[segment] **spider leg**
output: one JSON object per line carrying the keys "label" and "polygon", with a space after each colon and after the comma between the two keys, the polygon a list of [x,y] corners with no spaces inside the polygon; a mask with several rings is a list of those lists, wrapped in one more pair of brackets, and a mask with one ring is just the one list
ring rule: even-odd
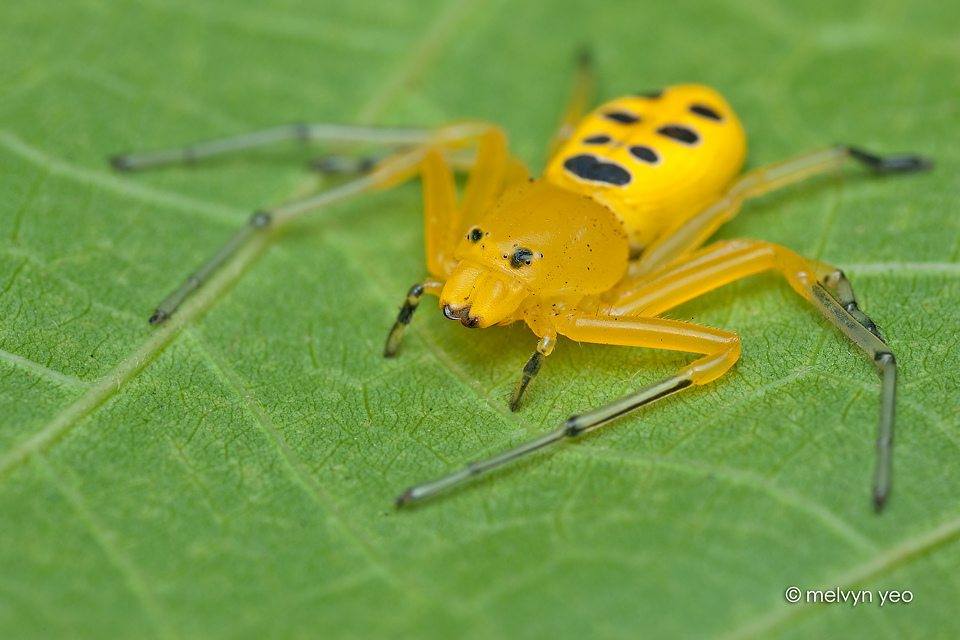
{"label": "spider leg", "polygon": [[[873,493],[875,506],[878,511],[882,509],[892,490],[893,444],[897,372],[896,361],[892,353],[881,354],[879,358],[875,358],[875,362],[883,374],[881,396],[881,415],[876,444],[877,456]],[[818,273],[818,279],[837,291],[837,300],[841,307],[879,340],[885,343],[877,325],[859,308],[851,284],[840,269],[833,269],[826,273]]]}
{"label": "spider leg", "polygon": [[167,320],[187,297],[202,286],[212,274],[226,262],[256,234],[275,234],[287,224],[309,212],[315,211],[360,194],[375,190],[401,177],[414,174],[425,153],[424,148],[415,148],[397,156],[370,174],[316,195],[255,212],[244,226],[237,231],[206,260],[180,285],[158,305],[149,320],[150,324],[158,324]]}
{"label": "spider leg", "polygon": [[[530,176],[524,165],[509,154],[505,134],[499,128],[491,127],[478,138],[478,149],[459,206],[456,200],[456,186],[448,157],[435,148],[427,154],[421,169],[424,194],[426,262],[430,273],[439,279],[440,287],[430,291],[439,297],[443,281],[451,274],[457,263],[453,255],[462,233],[473,223],[480,220],[501,193],[508,187],[527,180]],[[510,405],[512,410],[516,410],[526,389],[539,370],[542,359],[551,352],[556,339],[553,332],[553,339],[544,338],[524,370],[524,374],[514,391]],[[411,295],[409,294],[388,337],[384,355],[391,357],[397,353],[404,328],[409,322],[417,305],[409,306]]]}
{"label": "spider leg", "polygon": [[395,499],[399,506],[423,500],[473,477],[533,452],[593,430],[615,419],[654,401],[693,385],[705,384],[719,377],[738,360],[740,352],[740,342],[737,334],[668,319],[628,316],[608,316],[578,313],[556,319],[558,331],[576,341],[654,348],[706,354],[673,374],[604,405],[569,417],[555,429],[506,451],[481,461],[469,463],[463,469],[443,477],[411,487]]}
{"label": "spider leg", "polygon": [[189,164],[211,157],[231,154],[290,140],[303,142],[366,143],[393,147],[425,144],[431,141],[435,135],[434,131],[427,129],[381,128],[331,124],[312,124],[307,123],[281,126],[208,141],[182,147],[118,155],[109,160],[116,170],[131,171],[173,164]]}
{"label": "spider leg", "polygon": [[479,138],[479,144],[475,163],[469,172],[459,209],[460,225],[455,232],[456,241],[459,241],[459,233],[466,230],[466,226],[473,224],[481,219],[496,199],[508,186],[527,179],[529,175],[524,165],[509,154],[506,136],[501,129],[492,127]]}
{"label": "spider leg", "polygon": [[[150,318],[151,324],[162,323],[221,266],[257,233],[274,234],[291,221],[309,212],[318,210],[337,202],[368,192],[392,187],[417,175],[425,164],[433,167],[434,173],[443,173],[444,167],[437,169],[438,149],[459,148],[475,140],[479,140],[503,135],[495,126],[477,122],[467,122],[447,126],[435,130],[397,129],[383,129],[334,125],[298,125],[266,130],[178,149],[120,156],[112,161],[116,168],[126,170],[153,167],[171,163],[192,161],[211,156],[235,152],[287,139],[375,143],[385,145],[415,144],[419,145],[398,152],[379,163],[366,175],[314,196],[258,211],[179,286],[158,305]],[[505,163],[507,175],[516,177],[523,167],[511,159]],[[446,236],[437,242],[446,246],[452,241],[452,226],[445,226],[439,235]],[[438,269],[438,258],[433,258],[431,272]],[[452,175],[448,178],[450,191],[455,192]],[[436,195],[439,187],[428,193],[428,198]]]}
{"label": "spider leg", "polygon": [[577,66],[573,86],[561,119],[561,123],[551,140],[548,150],[548,157],[552,157],[561,146],[568,140],[575,130],[577,125],[589,109],[594,99],[596,76],[592,53],[588,48],[582,48],[577,55]]}
{"label": "spider leg", "polygon": [[[486,124],[485,129],[472,136],[479,144],[462,198],[458,205],[455,179],[446,153],[447,147],[437,146],[429,148],[419,168],[423,184],[426,264],[432,276],[411,288],[387,339],[384,352],[385,357],[393,357],[399,350],[405,327],[409,324],[423,294],[428,293],[439,297],[444,282],[456,266],[453,254],[462,234],[471,223],[479,219],[499,194],[509,185],[526,179],[529,174],[521,163],[509,155],[503,130]],[[463,144],[463,139],[452,139],[457,145]]]}
{"label": "spider leg", "polygon": [[[311,166],[316,172],[332,175],[343,175],[367,173],[371,171],[384,161],[408,145],[399,145],[380,152],[372,152],[361,155],[339,154],[330,154],[321,156],[311,162]],[[444,154],[449,165],[457,172],[468,173],[476,163],[476,150],[464,149],[451,150]]]}
{"label": "spider leg", "polygon": [[414,285],[409,291],[396,320],[388,335],[384,350],[384,357],[392,358],[398,353],[401,343],[404,330],[411,320],[424,294],[429,293],[439,297],[443,287],[443,281],[433,278],[429,278]]}
{"label": "spider leg", "polygon": [[362,155],[330,154],[322,156],[311,162],[310,166],[319,173],[335,175],[367,173],[396,151],[390,152],[373,153]]}
{"label": "spider leg", "polygon": [[553,350],[556,344],[556,331],[550,331],[540,340],[536,349],[523,368],[521,376],[518,380],[513,390],[509,404],[511,411],[517,411],[526,391],[529,386],[537,376],[544,360]]}
{"label": "spider leg", "polygon": [[842,270],[830,268],[818,271],[818,280],[822,282],[827,286],[837,291],[837,300],[845,310],[874,335],[883,340],[878,327],[859,307],[851,284]]}
{"label": "spider leg", "polygon": [[[693,254],[685,261],[643,279],[638,279],[636,288],[621,295],[605,312],[615,314],[657,315],[699,295],[746,276],[768,270],[780,271],[790,285],[854,342],[875,363],[882,375],[880,403],[881,407],[877,443],[878,454],[873,490],[874,503],[877,510],[882,509],[890,494],[892,486],[892,448],[897,371],[895,356],[882,339],[875,323],[859,309],[851,285],[841,271],[828,265],[814,263],[781,246],[766,242],[736,240],[710,245]],[[826,290],[825,286],[837,290],[836,299]]]}
{"label": "spider leg", "polygon": [[640,258],[631,266],[630,273],[635,276],[654,272],[679,260],[701,246],[721,226],[736,216],[744,200],[756,197],[819,174],[838,171],[848,159],[855,159],[878,174],[915,172],[929,169],[933,165],[929,159],[914,155],[880,157],[857,148],[844,145],[831,147],[802,154],[744,174],[731,185],[719,200],[691,219],[682,222],[644,250]]}

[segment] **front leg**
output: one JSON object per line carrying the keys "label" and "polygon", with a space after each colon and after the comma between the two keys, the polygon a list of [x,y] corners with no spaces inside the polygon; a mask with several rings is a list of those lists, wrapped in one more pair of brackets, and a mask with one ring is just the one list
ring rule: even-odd
{"label": "front leg", "polygon": [[384,357],[390,358],[395,356],[399,350],[404,330],[411,320],[424,294],[428,293],[439,297],[443,287],[443,282],[432,277],[416,284],[410,289],[398,315],[397,319],[388,335],[384,351]]}
{"label": "front leg", "polygon": [[[452,125],[437,132],[437,138],[441,143],[428,148],[418,169],[422,179],[424,198],[424,229],[427,270],[434,276],[413,286],[408,292],[407,297],[388,336],[384,352],[385,357],[393,357],[399,350],[403,333],[422,297],[426,293],[439,297],[445,281],[458,263],[453,256],[455,249],[467,227],[479,218],[506,186],[527,178],[526,169],[508,153],[505,135],[498,127],[482,124],[466,130],[469,136],[460,131],[465,125]],[[457,203],[457,191],[453,172],[445,152],[474,141],[478,144],[476,159],[470,171],[467,185],[462,200]]]}
{"label": "front leg", "polygon": [[575,313],[558,319],[557,328],[563,334],[576,341],[654,348],[705,354],[700,358],[673,374],[604,405],[570,416],[555,429],[489,458],[468,464],[459,471],[409,488],[395,500],[398,506],[414,503],[431,497],[476,476],[508,463],[518,458],[593,430],[645,405],[694,385],[706,384],[720,376],[736,362],[740,354],[740,341],[737,334],[669,319]]}
{"label": "front leg", "polygon": [[536,349],[524,367],[520,378],[517,382],[511,395],[509,406],[512,411],[517,411],[528,387],[537,376],[546,356],[551,354],[556,344],[557,334],[555,329],[552,329],[541,338]]}

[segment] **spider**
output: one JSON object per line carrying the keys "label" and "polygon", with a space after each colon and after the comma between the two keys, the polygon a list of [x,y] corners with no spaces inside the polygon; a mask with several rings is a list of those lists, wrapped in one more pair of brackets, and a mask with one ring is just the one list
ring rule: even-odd
{"label": "spider", "polygon": [[[746,134],[729,104],[712,88],[691,84],[617,98],[583,116],[592,84],[592,68],[584,57],[545,171],[536,179],[508,150],[504,130],[486,122],[464,122],[432,129],[394,129],[318,124],[285,126],[176,149],[124,155],[111,159],[115,169],[134,170],[175,162],[187,162],[284,140],[375,144],[390,151],[381,157],[327,156],[318,165],[323,171],[358,171],[362,176],[316,196],[260,211],[157,307],[149,322],[161,323],[253,234],[277,229],[304,213],[365,192],[387,188],[419,175],[424,191],[426,268],[430,275],[411,286],[387,339],[384,356],[396,356],[404,333],[424,295],[438,296],[443,315],[473,329],[524,321],[539,340],[514,389],[509,404],[514,411],[562,335],[574,341],[673,350],[701,355],[688,366],[607,404],[568,417],[556,429],[443,477],[408,488],[395,501],[399,505],[417,502],[524,455],[593,430],[640,407],[694,385],[708,384],[730,370],[742,350],[738,334],[658,316],[686,301],[748,275],[772,269],[846,335],[876,364],[882,376],[873,502],[878,512],[888,500],[892,484],[892,452],[897,366],[875,323],[859,308],[850,283],[840,269],[802,257],[786,247],[757,240],[730,240],[706,244],[713,232],[736,215],[744,201],[815,175],[836,171],[850,158],[881,174],[921,171],[933,163],[914,154],[882,157],[853,146],[835,145],[741,174],[746,152]],[[453,168],[464,163],[469,173],[462,197],[458,197]]]}

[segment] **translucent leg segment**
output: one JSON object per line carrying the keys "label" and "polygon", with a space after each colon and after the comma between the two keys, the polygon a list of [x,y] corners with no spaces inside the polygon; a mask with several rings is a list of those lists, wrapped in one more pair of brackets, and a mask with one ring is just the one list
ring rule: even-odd
{"label": "translucent leg segment", "polygon": [[248,223],[242,227],[232,236],[205,262],[176,289],[159,304],[149,319],[151,325],[159,324],[167,320],[186,298],[197,289],[255,233],[268,227],[271,222],[271,215],[267,212],[256,212],[251,217]]}
{"label": "translucent leg segment", "polygon": [[462,469],[446,476],[411,487],[394,500],[399,507],[424,500],[480,474],[496,468],[523,456],[595,429],[652,402],[695,384],[704,384],[719,377],[736,362],[740,352],[739,338],[731,333],[667,319],[583,316],[575,315],[561,321],[560,332],[576,341],[651,347],[707,354],[676,373],[602,406],[569,417],[555,429],[488,459],[468,464]]}
{"label": "translucent leg segment", "polygon": [[250,220],[213,253],[199,268],[159,304],[150,318],[150,324],[159,324],[169,318],[189,295],[201,287],[205,281],[256,233],[262,233],[276,231],[291,221],[305,214],[378,188],[380,184],[398,174],[409,171],[417,166],[423,156],[423,148],[417,148],[394,158],[382,169],[341,186],[308,198],[292,202],[253,214]]}
{"label": "translucent leg segment", "polygon": [[733,183],[726,193],[715,203],[696,216],[665,235],[662,239],[650,245],[635,264],[631,266],[630,273],[635,276],[654,272],[675,262],[704,244],[713,233],[737,214],[744,200],[756,197],[816,175],[839,170],[848,158],[855,159],[880,174],[917,172],[932,168],[932,160],[914,155],[880,157],[857,148],[841,145],[832,147],[809,152],[747,173]]}
{"label": "translucent leg segment", "polygon": [[483,460],[467,464],[463,469],[437,479],[419,484],[408,489],[395,499],[397,506],[404,506],[430,498],[447,489],[460,484],[473,477],[494,469],[529,454],[593,430],[609,422],[656,400],[670,395],[691,385],[690,379],[681,372],[644,387],[629,395],[597,408],[569,417],[555,429],[504,452]]}
{"label": "translucent leg segment", "polygon": [[[779,271],[793,288],[811,303],[858,346],[874,363],[882,373],[877,469],[873,489],[873,500],[877,510],[881,510],[891,493],[892,473],[892,448],[897,369],[894,355],[880,337],[876,324],[859,309],[851,286],[841,271],[826,265],[815,265],[786,248],[766,242],[735,240],[711,245],[691,255],[685,260],[646,278],[638,279],[633,290],[628,290],[604,312],[612,314],[630,314],[657,315],[693,298],[738,279],[767,270]],[[837,290],[836,300],[823,286]]]}
{"label": "translucent leg segment", "polygon": [[116,170],[131,171],[173,164],[193,163],[211,157],[231,154],[284,141],[293,140],[308,142],[322,141],[352,143],[368,143],[387,146],[419,145],[429,142],[434,135],[434,131],[423,129],[394,129],[328,124],[294,124],[257,131],[176,148],[114,156],[110,162]]}
{"label": "translucent leg segment", "polygon": [[[478,122],[466,122],[431,130],[407,129],[385,129],[322,124],[285,126],[170,150],[122,155],[112,160],[114,166],[124,171],[182,162],[191,162],[213,156],[233,153],[289,139],[354,143],[370,143],[383,146],[418,145],[386,157],[367,169],[368,174],[338,187],[311,197],[256,212],[249,221],[222,245],[193,273],[157,306],[150,318],[151,324],[163,323],[189,295],[202,286],[204,282],[256,233],[274,232],[304,214],[365,192],[391,187],[415,176],[430,151],[439,148],[458,149],[473,140],[504,135],[494,126]],[[446,190],[454,189],[452,173],[445,167],[440,169],[441,179],[433,181],[434,185],[448,183]]]}

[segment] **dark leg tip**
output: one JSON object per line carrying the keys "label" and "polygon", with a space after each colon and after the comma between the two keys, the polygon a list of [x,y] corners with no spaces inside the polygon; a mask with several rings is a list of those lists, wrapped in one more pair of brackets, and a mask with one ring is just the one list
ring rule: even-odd
{"label": "dark leg tip", "polygon": [[412,501],[413,497],[410,488],[403,493],[395,498],[394,497],[394,502],[397,508],[401,508],[407,505]]}
{"label": "dark leg tip", "polygon": [[886,493],[877,492],[875,491],[873,495],[874,511],[879,514],[882,513],[888,499],[889,495]]}
{"label": "dark leg tip", "polygon": [[311,162],[311,168],[317,172],[330,174],[339,173],[343,170],[342,163],[338,161],[338,159],[331,157],[322,157]]}
{"label": "dark leg tip", "polygon": [[398,354],[402,341],[403,326],[397,321],[389,334],[385,345],[383,354],[385,358],[393,358]]}
{"label": "dark leg tip", "polygon": [[524,374],[518,381],[513,390],[509,404],[509,407],[512,412],[516,412],[518,410],[528,388],[532,380],[531,376]]}
{"label": "dark leg tip", "polygon": [[512,412],[517,411],[524,396],[528,388],[538,374],[545,356],[536,350],[525,365],[521,376],[514,388],[509,405]]}
{"label": "dark leg tip", "polygon": [[260,229],[265,228],[271,224],[273,218],[270,212],[261,210],[253,213],[248,223],[255,228]]}
{"label": "dark leg tip", "polygon": [[109,158],[109,163],[115,169],[113,170],[124,172],[132,170],[132,165],[129,160],[129,157],[124,155],[120,155]]}
{"label": "dark leg tip", "polygon": [[879,156],[855,147],[846,147],[850,156],[866,165],[874,171],[881,174],[896,173],[905,173],[923,171],[931,169],[934,163],[931,159],[915,155],[889,156]]}
{"label": "dark leg tip", "polygon": [[907,155],[909,156],[893,156],[884,158],[881,167],[877,168],[877,171],[883,173],[901,173],[925,171],[933,168],[933,160],[919,156]]}
{"label": "dark leg tip", "polygon": [[576,56],[577,64],[582,68],[591,69],[594,65],[594,57],[592,48],[588,45],[584,44],[578,50]]}
{"label": "dark leg tip", "polygon": [[160,324],[169,318],[168,314],[163,311],[158,309],[154,313],[149,319],[149,325],[155,325]]}

